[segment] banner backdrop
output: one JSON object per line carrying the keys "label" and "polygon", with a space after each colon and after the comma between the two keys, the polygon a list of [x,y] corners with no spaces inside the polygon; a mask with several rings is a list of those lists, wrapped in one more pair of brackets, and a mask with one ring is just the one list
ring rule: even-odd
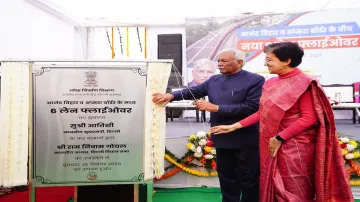
{"label": "banner backdrop", "polygon": [[282,41],[292,41],[297,42],[305,49],[305,55],[302,63],[299,68],[319,79],[323,85],[338,84],[351,84],[360,81],[360,30],[359,26],[360,18],[360,9],[337,9],[298,13],[262,14],[258,15],[246,14],[239,16],[224,18],[213,18],[187,19],[186,24],[187,48],[187,78],[189,86],[197,85],[205,81],[211,76],[218,73],[217,66],[217,54],[221,49],[236,48],[247,52],[247,64],[243,69],[260,74],[268,79],[274,75],[269,75],[267,69],[264,65],[264,54],[262,51],[266,44]]}

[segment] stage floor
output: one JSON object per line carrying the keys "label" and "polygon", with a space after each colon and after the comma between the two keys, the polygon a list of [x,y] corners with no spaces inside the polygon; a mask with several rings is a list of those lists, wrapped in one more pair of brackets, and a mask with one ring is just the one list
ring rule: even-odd
{"label": "stage floor", "polygon": [[[174,118],[174,120],[172,123],[169,118],[169,121],[166,125],[166,138],[181,138],[188,137],[192,134],[197,132],[201,130],[206,131],[210,128],[209,119],[207,119],[207,122],[203,123],[196,122],[196,118],[188,118],[184,119]],[[359,123],[355,124],[352,123],[352,120],[336,120],[336,123],[337,131],[341,133],[345,134],[350,137],[355,139],[360,140],[360,125]]]}

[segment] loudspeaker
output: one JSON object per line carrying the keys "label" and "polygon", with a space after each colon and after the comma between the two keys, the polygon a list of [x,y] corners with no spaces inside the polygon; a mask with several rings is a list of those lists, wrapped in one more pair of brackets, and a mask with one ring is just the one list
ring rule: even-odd
{"label": "loudspeaker", "polygon": [[[174,66],[176,66],[172,68],[171,73],[168,84],[169,89],[170,88],[178,88],[179,86],[183,86],[182,75],[182,64],[183,66],[182,59],[183,59],[182,52],[182,35],[180,34],[160,34],[162,35],[158,35],[158,59],[173,59],[174,61]],[[176,67],[177,71],[175,69]]]}
{"label": "loudspeaker", "polygon": [[[183,75],[182,68],[183,63],[182,62],[183,57],[182,52],[182,35],[180,34],[160,34],[162,35],[158,35],[158,59],[173,59],[174,61],[174,65],[171,71],[170,77],[169,78],[167,92],[171,92],[171,88],[178,88],[182,86],[183,86],[183,82],[182,75]],[[176,118],[180,117],[182,114],[182,110],[178,109],[180,110],[173,110],[173,117]]]}

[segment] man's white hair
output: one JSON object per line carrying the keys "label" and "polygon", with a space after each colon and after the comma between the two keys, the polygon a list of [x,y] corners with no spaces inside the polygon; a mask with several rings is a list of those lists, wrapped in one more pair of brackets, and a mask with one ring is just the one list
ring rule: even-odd
{"label": "man's white hair", "polygon": [[221,50],[218,54],[219,55],[223,53],[226,53],[230,52],[234,53],[234,56],[235,60],[239,60],[243,61],[243,63],[242,68],[246,63],[246,53],[237,49],[225,49]]}
{"label": "man's white hair", "polygon": [[200,59],[194,62],[193,65],[193,69],[195,69],[201,67],[206,64],[210,64],[214,69],[215,70],[216,68],[216,64],[212,61],[206,58],[202,59]]}

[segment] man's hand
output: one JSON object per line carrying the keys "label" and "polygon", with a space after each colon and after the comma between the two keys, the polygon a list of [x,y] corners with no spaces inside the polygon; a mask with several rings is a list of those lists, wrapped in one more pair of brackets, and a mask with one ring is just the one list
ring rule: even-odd
{"label": "man's hand", "polygon": [[201,111],[216,112],[218,111],[218,105],[215,105],[207,101],[197,100],[195,103],[197,109],[199,109]]}
{"label": "man's hand", "polygon": [[173,95],[168,93],[166,94],[159,93],[155,93],[151,96],[153,97],[152,101],[156,104],[161,104],[161,102],[163,106],[164,106],[174,98],[174,96]]}

